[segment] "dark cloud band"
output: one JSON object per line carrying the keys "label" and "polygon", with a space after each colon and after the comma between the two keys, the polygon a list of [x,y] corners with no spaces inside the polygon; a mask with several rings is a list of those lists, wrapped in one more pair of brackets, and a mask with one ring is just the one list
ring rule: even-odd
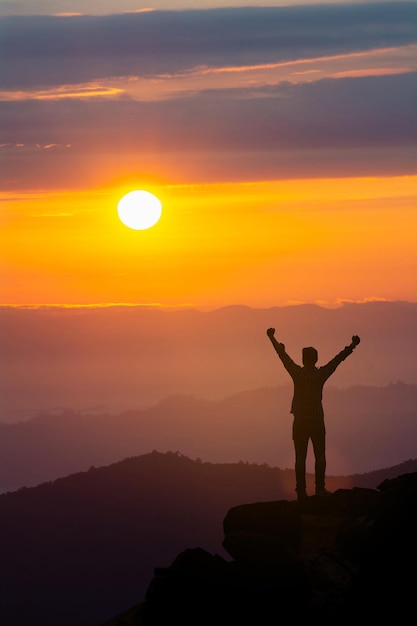
{"label": "dark cloud band", "polygon": [[139,102],[131,100],[55,101],[0,102],[0,115],[3,121],[3,129],[0,133],[0,144],[22,143],[72,145],[74,149],[85,151],[116,150],[127,150],[135,152],[158,151],[162,145],[164,151],[184,151],[197,150],[201,147],[214,150],[262,150],[343,147],[409,146],[417,142],[417,125],[415,120],[417,73],[358,78],[326,79],[312,83],[284,84],[257,91],[257,96],[245,97],[242,89],[220,92],[202,92],[186,97],[154,102]]}
{"label": "dark cloud band", "polygon": [[379,4],[332,5],[287,7],[169,11],[101,16],[47,17],[7,17],[0,19],[0,88],[7,89],[77,83],[110,76],[146,76],[186,71],[201,64],[219,68],[225,65],[244,65],[346,53],[383,47],[406,45],[417,41],[415,2],[386,2]]}

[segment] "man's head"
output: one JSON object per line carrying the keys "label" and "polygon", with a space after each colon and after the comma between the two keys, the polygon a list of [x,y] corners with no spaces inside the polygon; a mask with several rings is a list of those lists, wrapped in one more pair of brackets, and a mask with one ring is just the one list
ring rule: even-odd
{"label": "man's head", "polygon": [[302,351],[302,355],[303,365],[309,367],[314,367],[317,362],[318,358],[318,354],[317,350],[313,347],[304,347]]}

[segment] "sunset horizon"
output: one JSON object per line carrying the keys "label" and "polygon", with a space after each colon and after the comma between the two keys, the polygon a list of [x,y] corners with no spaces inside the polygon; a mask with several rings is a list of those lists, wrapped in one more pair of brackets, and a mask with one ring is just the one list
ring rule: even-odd
{"label": "sunset horizon", "polygon": [[[0,133],[0,304],[13,306],[134,304],[147,306],[216,308],[231,305],[266,307],[310,303],[336,308],[341,301],[416,301],[417,249],[417,126],[415,122],[415,88],[417,72],[417,40],[413,2],[290,2],[284,7],[268,1],[261,6],[235,6],[239,3],[209,0],[196,6],[190,0],[174,3],[158,0],[141,9],[133,0],[87,3],[66,0],[30,1],[23,7],[0,1],[0,49],[6,62],[0,83],[0,113],[3,123]],[[158,222],[137,230],[119,220],[118,205],[124,195],[136,191],[151,193],[162,203]]]}
{"label": "sunset horizon", "polygon": [[[311,303],[333,307],[344,301],[389,300],[416,301],[414,277],[417,269],[417,253],[415,247],[416,218],[414,203],[417,175],[391,177],[370,177],[162,185],[126,185],[92,190],[40,191],[10,194],[3,202],[2,251],[6,261],[3,267],[2,305],[80,305],[118,303],[167,306],[219,307],[236,304],[258,307]],[[158,195],[162,203],[162,213],[159,223],[145,231],[131,231],[117,217],[117,203],[124,194],[135,189],[146,189]]]}

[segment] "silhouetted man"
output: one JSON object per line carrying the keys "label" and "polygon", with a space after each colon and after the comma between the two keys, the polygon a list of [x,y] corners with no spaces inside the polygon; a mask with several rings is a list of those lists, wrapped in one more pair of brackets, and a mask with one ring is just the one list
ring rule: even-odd
{"label": "silhouetted man", "polygon": [[295,452],[296,491],[298,499],[306,498],[306,462],[308,443],[311,438],[315,457],[315,483],[316,495],[328,495],[325,485],[326,458],[325,453],[325,433],[324,415],[322,403],[322,395],[324,384],[342,361],[346,359],[360,342],[360,338],[356,335],[352,337],[352,342],[324,366],[316,367],[318,356],[317,350],[312,347],[304,347],[302,353],[303,367],[296,364],[285,351],[285,345],[278,342],[274,336],[275,328],[268,328],[267,334],[284,366],[292,378],[294,385],[294,393],[290,412],[294,415],[293,426],[293,437]]}

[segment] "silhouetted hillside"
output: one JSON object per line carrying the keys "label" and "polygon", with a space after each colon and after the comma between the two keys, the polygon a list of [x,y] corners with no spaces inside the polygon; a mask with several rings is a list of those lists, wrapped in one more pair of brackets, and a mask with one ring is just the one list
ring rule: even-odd
{"label": "silhouetted hillside", "polygon": [[[22,486],[31,486],[79,471],[85,471],[92,465],[106,465],[130,456],[145,454],[154,449],[165,451],[176,450],[187,456],[217,463],[246,461],[280,468],[293,467],[293,448],[291,440],[292,417],[289,412],[292,392],[291,385],[280,387],[262,388],[228,396],[220,400],[207,400],[180,394],[167,398],[151,408],[112,415],[68,411],[39,415],[30,421],[16,424],[0,424],[0,491],[14,490]],[[331,473],[339,475],[365,472],[378,468],[395,465],[417,455],[417,386],[398,383],[383,387],[358,386],[344,389],[329,386],[325,391],[324,398],[328,436],[328,468]]]}
{"label": "silhouetted hillside", "polygon": [[[294,479],[293,471],[243,463],[231,464],[213,464],[191,460],[178,454],[154,452],[143,456],[126,459],[111,466],[90,470],[32,488],[26,488],[0,496],[0,552],[1,590],[0,623],[10,626],[26,626],[33,623],[48,626],[94,626],[142,600],[156,567],[168,565],[181,551],[198,546],[210,552],[226,555],[222,547],[224,516],[230,508],[246,502],[269,501],[293,497]],[[374,487],[384,479],[417,469],[417,460],[402,465],[361,476],[328,478],[328,488],[359,486]]]}

